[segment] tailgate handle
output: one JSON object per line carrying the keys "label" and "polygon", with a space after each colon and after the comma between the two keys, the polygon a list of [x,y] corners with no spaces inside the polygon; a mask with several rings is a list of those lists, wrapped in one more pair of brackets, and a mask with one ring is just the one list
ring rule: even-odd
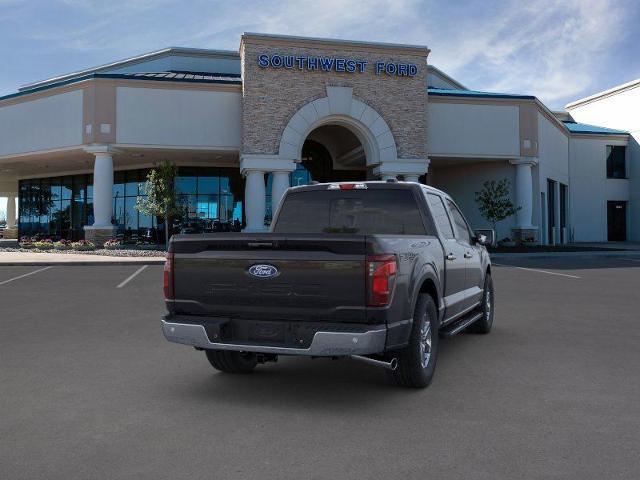
{"label": "tailgate handle", "polygon": [[248,242],[248,247],[258,248],[263,247],[272,247],[274,243],[270,242]]}

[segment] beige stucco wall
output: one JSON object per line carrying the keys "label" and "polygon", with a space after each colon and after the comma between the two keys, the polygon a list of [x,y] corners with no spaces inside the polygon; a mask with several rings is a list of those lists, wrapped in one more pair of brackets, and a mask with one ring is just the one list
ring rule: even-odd
{"label": "beige stucco wall", "polygon": [[[275,42],[257,37],[244,37],[241,46],[241,54],[243,74],[242,143],[242,152],[246,154],[277,154],[282,133],[292,115],[306,104],[316,99],[327,96],[327,86],[353,87],[353,97],[365,103],[378,112],[388,124],[395,140],[399,158],[426,159],[426,118],[427,100],[426,83],[427,65],[426,58],[427,50],[421,55],[416,51],[399,48],[375,49],[367,45],[314,44],[306,41],[296,47],[297,40]],[[278,68],[261,68],[258,64],[258,54],[336,57],[368,61],[365,73],[348,73]],[[395,77],[384,74],[376,75],[374,66],[377,61],[417,64],[419,70],[415,77]]]}
{"label": "beige stucco wall", "polygon": [[220,91],[185,89],[117,87],[117,143],[122,144],[174,146],[238,150],[240,146],[240,135],[241,95],[239,91]]}
{"label": "beige stucco wall", "polygon": [[519,135],[519,109],[517,105],[496,105],[450,102],[445,103],[441,100],[435,100],[429,104],[428,120],[429,124],[428,138],[429,154],[433,156],[445,156],[449,155],[466,156],[490,156],[515,158],[520,156]]}
{"label": "beige stucco wall", "polygon": [[83,100],[83,90],[77,90],[30,100],[21,100],[0,106],[0,156],[73,146],[82,144]]}

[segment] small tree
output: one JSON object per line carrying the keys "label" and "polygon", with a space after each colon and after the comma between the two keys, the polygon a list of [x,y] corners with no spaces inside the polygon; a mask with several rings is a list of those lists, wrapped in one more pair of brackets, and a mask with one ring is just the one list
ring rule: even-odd
{"label": "small tree", "polygon": [[515,214],[522,207],[515,207],[510,199],[509,188],[509,182],[506,178],[497,182],[494,180],[484,182],[481,191],[475,193],[475,200],[479,207],[479,210],[483,218],[490,222],[494,231],[497,236],[496,227],[497,223]]}
{"label": "small tree", "polygon": [[149,172],[144,190],[146,197],[138,197],[136,207],[137,210],[146,215],[163,217],[165,225],[165,240],[168,248],[169,236],[169,219],[173,216],[180,214],[180,210],[176,202],[175,179],[177,175],[177,167],[170,162],[165,160]]}

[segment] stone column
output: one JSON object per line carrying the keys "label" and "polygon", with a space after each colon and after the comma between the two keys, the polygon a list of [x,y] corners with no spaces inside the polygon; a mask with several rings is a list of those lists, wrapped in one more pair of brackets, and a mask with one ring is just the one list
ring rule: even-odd
{"label": "stone column", "polygon": [[272,182],[272,191],[271,195],[272,203],[272,212],[276,213],[275,212],[284,194],[290,185],[289,172],[287,171],[276,171],[272,172],[273,177]]}
{"label": "stone column", "polygon": [[7,196],[7,216],[6,220],[7,224],[7,229],[12,229],[16,227],[16,207],[15,196]]}
{"label": "stone column", "polygon": [[93,199],[94,221],[93,225],[84,226],[85,234],[85,239],[93,242],[102,247],[103,243],[115,234],[115,228],[112,224],[113,210],[113,182],[114,178],[113,163],[113,157],[114,151],[109,145],[98,145],[85,148],[88,153],[92,153],[95,157],[94,162]]}
{"label": "stone column", "polygon": [[245,209],[246,225],[245,232],[255,232],[264,231],[266,228],[264,224],[265,212],[265,197],[266,193],[265,184],[264,171],[260,170],[248,170],[243,172],[246,178],[245,191]]}
{"label": "stone column", "polygon": [[419,175],[404,175],[404,181],[409,182],[419,182]]}
{"label": "stone column", "polygon": [[272,192],[272,210],[274,211],[285,190],[289,187],[289,173],[295,169],[295,162],[291,159],[282,158],[278,155],[256,154],[241,154],[240,167],[242,175],[246,177],[245,190],[245,211],[246,223],[245,232],[256,232],[268,230],[264,224],[266,200],[265,176],[265,172],[273,172]]}
{"label": "stone column", "polygon": [[533,236],[535,239],[537,235],[537,227],[533,225],[532,221],[533,209],[533,183],[532,166],[537,165],[537,158],[531,157],[522,157],[522,158],[511,160],[510,163],[516,167],[515,193],[516,199],[516,207],[520,207],[516,214],[516,226],[514,229],[514,236],[517,240]]}
{"label": "stone column", "polygon": [[2,231],[2,237],[5,239],[18,239],[18,230],[16,226],[16,213],[15,200],[16,196],[10,194],[7,198],[7,202],[6,229]]}

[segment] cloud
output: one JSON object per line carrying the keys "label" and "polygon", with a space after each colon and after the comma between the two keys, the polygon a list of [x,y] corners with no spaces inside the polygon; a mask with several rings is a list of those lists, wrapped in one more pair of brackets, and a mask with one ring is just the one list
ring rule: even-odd
{"label": "cloud", "polygon": [[48,56],[51,72],[35,62],[43,70],[25,76],[25,81],[54,75],[173,45],[236,50],[242,32],[247,31],[428,45],[432,51],[429,61],[473,89],[535,94],[555,108],[568,101],[593,92],[606,81],[609,86],[629,80],[631,66],[613,63],[612,54],[620,43],[633,37],[638,20],[638,5],[631,0],[539,0],[535,1],[509,0],[480,1],[468,0],[253,0],[249,1],[195,0],[54,0],[40,5],[35,1],[0,0],[0,5],[19,5],[0,10],[10,16],[0,34],[8,55],[13,55],[16,46],[36,60]]}
{"label": "cloud", "polygon": [[462,27],[465,33],[451,42],[444,43],[439,39],[435,41],[433,60],[442,68],[459,77],[462,82],[473,88],[495,91],[529,93],[537,95],[544,101],[557,107],[567,100],[578,97],[593,88],[597,80],[596,73],[599,61],[606,61],[607,52],[613,49],[623,36],[628,23],[628,8],[624,8],[620,3],[606,0],[566,0],[562,2],[540,1],[531,3],[513,2],[505,4],[496,18],[466,23]]}

